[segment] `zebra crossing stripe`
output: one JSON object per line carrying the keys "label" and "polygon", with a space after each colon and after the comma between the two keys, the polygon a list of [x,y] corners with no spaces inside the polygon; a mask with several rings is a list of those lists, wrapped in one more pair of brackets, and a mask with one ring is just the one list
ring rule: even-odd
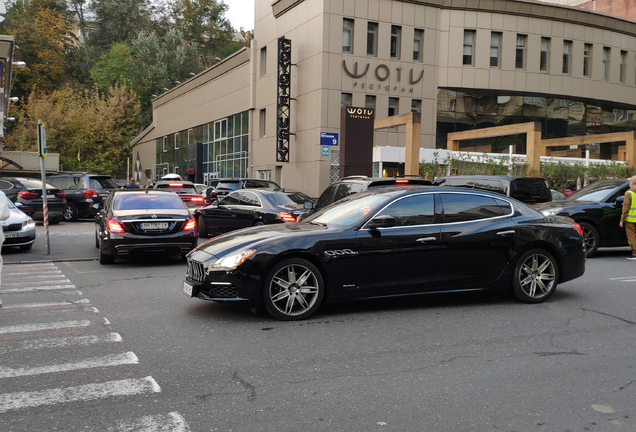
{"label": "zebra crossing stripe", "polygon": [[86,320],[76,320],[72,321],[66,321],[49,323],[31,324],[8,326],[0,327],[0,334],[17,333],[50,330],[54,330],[66,328],[81,327],[85,327],[90,325],[92,321]]}
{"label": "zebra crossing stripe", "polygon": [[40,278],[59,277],[63,276],[60,270],[56,270],[52,271],[38,271],[36,275],[32,272],[22,273],[12,273],[3,271],[2,278],[3,279],[9,278],[14,279],[29,279]]}
{"label": "zebra crossing stripe", "polygon": [[5,310],[11,309],[32,308],[52,307],[63,306],[72,307],[78,304],[83,304],[90,303],[88,299],[82,299],[82,300],[70,302],[56,302],[38,303],[16,304],[4,305],[3,308]]}
{"label": "zebra crossing stripe", "polygon": [[4,287],[18,286],[25,285],[31,285],[35,286],[40,285],[49,285],[52,283],[58,283],[67,284],[71,282],[65,275],[61,275],[56,277],[51,277],[47,280],[34,280],[14,282],[3,282],[2,285]]}
{"label": "zebra crossing stripe", "polygon": [[116,426],[107,428],[107,432],[134,432],[138,431],[149,432],[189,432],[190,429],[185,420],[178,412],[172,412],[166,415],[151,415],[129,420],[121,421],[117,422]]}
{"label": "zebra crossing stripe", "polygon": [[20,368],[14,369],[7,367],[0,366],[0,378],[12,378],[16,377],[37,375],[51,373],[62,372],[100,367],[106,367],[133,364],[138,364],[139,360],[133,352],[127,352],[120,354],[115,354],[107,356],[88,359],[73,363],[69,363],[26,368]]}
{"label": "zebra crossing stripe", "polygon": [[90,384],[72,387],[26,392],[20,392],[0,394],[0,413],[11,410],[63,403],[101,399],[119,396],[128,396],[157,393],[161,392],[161,388],[151,376],[140,379],[129,379]]}
{"label": "zebra crossing stripe", "polygon": [[29,350],[33,350],[45,348],[57,348],[69,346],[87,346],[92,344],[105,343],[114,343],[123,341],[121,335],[117,333],[109,333],[107,334],[99,335],[77,336],[71,336],[56,338],[44,338],[32,340],[21,341],[10,343],[0,344],[0,353],[6,353],[14,351]]}
{"label": "zebra crossing stripe", "polygon": [[26,292],[41,291],[56,290],[71,289],[77,287],[74,285],[52,285],[50,286],[33,286],[17,288],[5,289],[0,289],[0,294],[6,294]]}

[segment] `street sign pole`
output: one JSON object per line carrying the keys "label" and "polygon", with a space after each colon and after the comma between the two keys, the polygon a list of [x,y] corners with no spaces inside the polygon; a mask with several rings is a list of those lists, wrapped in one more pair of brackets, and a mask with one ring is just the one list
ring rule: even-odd
{"label": "street sign pole", "polygon": [[49,229],[48,216],[47,190],[46,186],[45,163],[44,157],[47,156],[45,125],[42,120],[38,120],[37,128],[38,150],[41,168],[42,188],[43,210],[43,220],[45,232],[45,237],[46,255],[50,255]]}

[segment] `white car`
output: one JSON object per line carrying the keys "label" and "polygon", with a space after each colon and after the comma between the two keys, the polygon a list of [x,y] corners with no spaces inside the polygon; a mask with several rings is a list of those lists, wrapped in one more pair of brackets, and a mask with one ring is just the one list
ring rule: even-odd
{"label": "white car", "polygon": [[8,204],[11,214],[9,219],[1,222],[5,240],[2,246],[5,247],[19,247],[23,250],[30,250],[35,241],[36,235],[35,223],[33,219],[17,208],[13,203],[9,201]]}

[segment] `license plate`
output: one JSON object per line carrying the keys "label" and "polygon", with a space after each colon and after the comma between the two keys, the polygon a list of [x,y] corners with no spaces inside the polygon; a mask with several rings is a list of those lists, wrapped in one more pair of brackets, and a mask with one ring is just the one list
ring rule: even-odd
{"label": "license plate", "polygon": [[158,229],[167,229],[169,224],[167,223],[169,222],[150,222],[146,223],[141,223],[140,225],[141,229],[147,230]]}
{"label": "license plate", "polygon": [[192,297],[193,290],[193,286],[188,283],[184,281],[183,286],[183,291],[188,297]]}
{"label": "license plate", "polygon": [[12,232],[14,233],[9,232],[5,232],[4,235],[5,238],[16,238],[18,237],[18,233]]}
{"label": "license plate", "polygon": [[55,198],[55,196],[51,194],[47,194],[46,196],[48,200],[49,199]]}

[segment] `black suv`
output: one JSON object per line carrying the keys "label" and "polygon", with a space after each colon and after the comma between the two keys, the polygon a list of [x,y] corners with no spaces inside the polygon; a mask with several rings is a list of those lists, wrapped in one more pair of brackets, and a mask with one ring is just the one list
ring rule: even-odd
{"label": "black suv", "polygon": [[107,175],[101,175],[78,172],[72,173],[62,172],[48,177],[48,183],[65,191],[67,202],[67,208],[63,215],[64,222],[77,221],[79,217],[94,217],[111,191],[119,189],[111,176]]}
{"label": "black suv", "polygon": [[372,178],[365,176],[349,176],[343,178],[332,184],[324,190],[318,199],[315,207],[307,212],[301,215],[300,220],[304,219],[314,212],[335,202],[352,194],[376,188],[398,186],[423,186],[432,185],[431,181],[426,180],[419,176],[413,176]]}
{"label": "black suv", "polygon": [[489,176],[485,175],[464,175],[460,176],[443,177],[436,180],[433,185],[478,189],[498,193],[518,200],[524,203],[529,204],[543,203],[552,201],[552,195],[546,179],[538,177]]}
{"label": "black suv", "polygon": [[282,188],[276,183],[272,181],[259,179],[248,179],[250,178],[240,179],[230,178],[228,179],[213,179],[214,183],[218,181],[216,185],[208,187],[206,191],[206,204],[210,204],[233,191],[240,189],[260,188],[272,190],[281,190]]}

